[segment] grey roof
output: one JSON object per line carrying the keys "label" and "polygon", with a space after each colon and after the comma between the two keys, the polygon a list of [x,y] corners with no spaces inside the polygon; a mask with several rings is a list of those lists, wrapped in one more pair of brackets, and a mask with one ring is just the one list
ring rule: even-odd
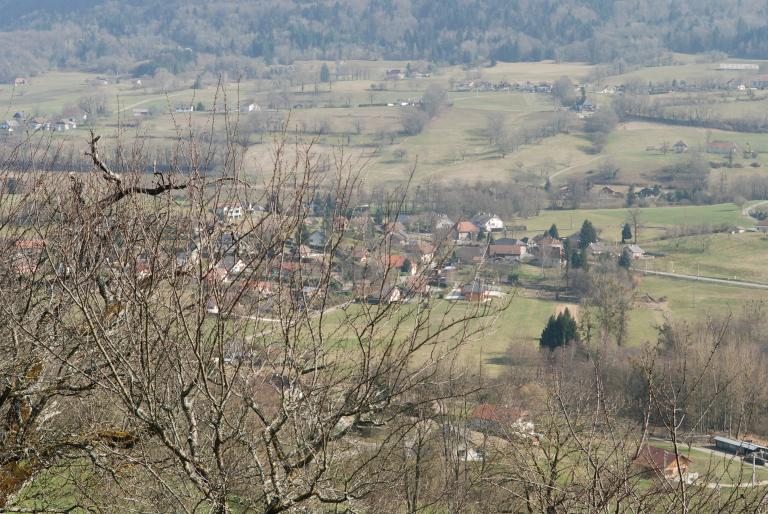
{"label": "grey roof", "polygon": [[740,448],[742,448],[747,451],[752,452],[756,451],[760,449],[766,449],[766,447],[745,441],[738,440],[732,439],[725,437],[720,436],[716,436],[712,439],[717,442],[722,442],[722,443]]}

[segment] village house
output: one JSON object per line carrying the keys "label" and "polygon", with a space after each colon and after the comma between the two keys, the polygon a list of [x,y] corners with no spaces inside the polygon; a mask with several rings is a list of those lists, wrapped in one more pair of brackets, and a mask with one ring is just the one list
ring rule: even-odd
{"label": "village house", "polygon": [[461,221],[456,224],[455,228],[456,238],[457,241],[470,241],[476,238],[480,231],[477,225],[469,221]]}
{"label": "village house", "polygon": [[314,230],[307,238],[307,243],[310,248],[315,249],[322,249],[325,247],[327,239],[326,234],[319,230]]}
{"label": "village house", "polygon": [[240,112],[245,113],[257,112],[261,111],[261,107],[257,104],[253,103],[249,103],[241,107]]}
{"label": "village house", "polygon": [[455,224],[447,215],[441,214],[436,217],[434,223],[434,230],[439,231],[450,230]]}
{"label": "village house", "polygon": [[68,120],[62,119],[57,121],[53,125],[52,130],[56,132],[64,132],[76,128],[77,124],[75,122]]}
{"label": "village house", "polygon": [[682,475],[685,481],[688,475],[691,459],[683,455],[672,452],[659,447],[649,445],[645,445],[641,449],[635,464],[645,473],[654,478],[662,478],[668,480],[675,479]]}
{"label": "village house", "polygon": [[620,192],[615,190],[609,186],[606,185],[601,188],[599,192],[599,198],[605,200],[616,199],[620,199],[624,197],[624,194]]}
{"label": "village house", "polygon": [[482,213],[471,220],[478,228],[482,228],[486,233],[500,231],[504,229],[504,222],[498,216],[484,213]]}
{"label": "village house", "polygon": [[642,248],[637,245],[629,245],[625,246],[623,251],[629,255],[631,259],[641,259],[645,257],[645,252]]}
{"label": "village house", "polygon": [[477,406],[472,410],[468,424],[468,428],[472,429],[487,435],[491,435],[507,439],[521,435],[534,435],[534,425],[529,421],[525,421],[529,414],[525,411],[520,409],[490,404],[482,404]]}
{"label": "village house", "polygon": [[751,87],[755,89],[759,89],[761,90],[768,89],[768,75],[758,75],[760,76],[753,77],[750,82]]}
{"label": "village house", "polygon": [[17,120],[11,119],[12,120],[7,120],[1,123],[0,124],[0,130],[7,132],[14,132],[20,128],[20,124]]}
{"label": "village house", "polygon": [[27,86],[29,85],[29,81],[27,78],[23,77],[16,77],[14,80],[14,87],[18,87]]}
{"label": "village house", "polygon": [[760,232],[768,232],[768,218],[765,219],[757,221],[756,226],[756,230]]}
{"label": "village house", "polygon": [[561,240],[552,238],[551,236],[543,236],[545,237],[540,237],[535,240],[534,252],[539,264],[546,267],[557,266],[561,265],[564,253],[564,246]]}
{"label": "village house", "polygon": [[423,265],[430,265],[434,258],[435,247],[429,242],[421,240],[413,240],[406,243],[404,248],[406,253],[411,260],[420,262]]}
{"label": "village house", "polygon": [[482,302],[487,301],[495,297],[501,296],[501,293],[497,287],[475,280],[461,287],[461,294],[465,300],[472,302]]}
{"label": "village house", "polygon": [[378,285],[364,284],[356,284],[356,291],[358,300],[373,305],[399,303],[403,298],[401,289],[393,285],[385,285],[383,288]]}
{"label": "village house", "polygon": [[686,153],[689,147],[684,141],[680,140],[679,139],[672,147],[673,150],[677,153]]}
{"label": "village house", "polygon": [[406,76],[404,72],[400,69],[390,69],[386,71],[386,80],[402,80],[406,78]]}
{"label": "village house", "polygon": [[244,210],[242,204],[239,202],[234,202],[230,203],[221,203],[216,206],[214,212],[218,217],[232,221],[237,221],[242,219],[244,215]]}
{"label": "village house", "polygon": [[501,238],[490,243],[488,251],[490,257],[499,258],[514,258],[519,259],[525,256],[527,253],[528,248],[526,244],[520,240],[508,238]]}
{"label": "village house", "polygon": [[452,259],[455,264],[465,264],[474,265],[483,262],[486,252],[486,248],[481,246],[461,246],[454,249]]}
{"label": "village house", "polygon": [[614,246],[601,242],[595,242],[589,244],[586,250],[589,255],[595,257],[603,255],[609,255],[609,256],[618,254],[618,249]]}

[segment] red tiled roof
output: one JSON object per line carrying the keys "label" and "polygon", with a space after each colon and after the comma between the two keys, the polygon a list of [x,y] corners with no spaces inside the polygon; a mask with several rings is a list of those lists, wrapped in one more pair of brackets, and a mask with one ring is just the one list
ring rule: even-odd
{"label": "red tiled roof", "polygon": [[479,233],[479,229],[474,223],[467,221],[463,221],[458,223],[456,228],[457,232],[462,233]]}
{"label": "red tiled roof", "polygon": [[[654,470],[663,471],[671,465],[677,462],[675,453],[658,447],[646,445],[642,448],[638,459],[640,464]],[[680,453],[679,458],[681,466],[687,465],[691,460]]]}

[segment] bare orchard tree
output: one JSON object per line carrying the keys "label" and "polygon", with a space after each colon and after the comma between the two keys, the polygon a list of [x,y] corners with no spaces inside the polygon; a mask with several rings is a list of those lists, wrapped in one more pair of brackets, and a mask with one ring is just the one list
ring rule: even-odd
{"label": "bare orchard tree", "polygon": [[[400,457],[414,429],[413,404],[422,408],[466,394],[452,367],[457,350],[488,327],[498,303],[431,306],[430,301],[403,302],[425,296],[428,264],[405,276],[396,258],[390,233],[363,241],[343,216],[352,209],[360,184],[359,164],[341,151],[334,154],[329,171],[320,172],[312,142],[287,144],[286,137],[275,141],[272,169],[261,173],[243,169],[240,144],[204,147],[188,140],[179,144],[171,171],[146,175],[149,163],[139,147],[121,149],[122,162],[111,162],[99,136],[91,134],[86,153],[94,171],[68,176],[40,172],[23,176],[23,195],[0,190],[3,234],[0,309],[0,501],[4,510],[51,512],[72,509],[135,512],[269,512],[333,509],[391,511],[392,505],[378,505],[371,493],[399,480],[407,463]],[[356,238],[371,254],[353,294],[342,290],[338,262]],[[332,195],[321,238],[311,233],[310,202],[320,193]],[[209,166],[216,150],[224,168],[214,178]],[[405,195],[400,190],[389,202],[396,210]],[[13,153],[4,162],[9,177],[15,161]],[[450,252],[437,248],[434,263]],[[374,436],[363,435],[361,427],[373,427]],[[411,494],[402,505],[418,503]]]}

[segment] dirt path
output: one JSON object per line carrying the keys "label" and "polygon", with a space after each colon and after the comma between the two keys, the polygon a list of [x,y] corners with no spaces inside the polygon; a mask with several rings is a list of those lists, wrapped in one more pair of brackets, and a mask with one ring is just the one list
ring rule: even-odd
{"label": "dirt path", "polygon": [[135,103],[120,109],[121,113],[147,103],[153,102],[159,100],[181,96],[189,94],[189,90],[177,93],[164,95],[163,96],[148,98]]}
{"label": "dirt path", "polygon": [[751,214],[750,216],[751,211],[758,207],[765,205],[768,205],[768,200],[764,200],[766,201],[761,201],[743,208],[742,211],[742,215],[747,218],[752,219]]}
{"label": "dirt path", "polygon": [[607,156],[601,155],[593,158],[585,162],[575,165],[570,166],[562,169],[549,176],[550,180],[564,173],[577,168],[584,166],[602,159]]}

